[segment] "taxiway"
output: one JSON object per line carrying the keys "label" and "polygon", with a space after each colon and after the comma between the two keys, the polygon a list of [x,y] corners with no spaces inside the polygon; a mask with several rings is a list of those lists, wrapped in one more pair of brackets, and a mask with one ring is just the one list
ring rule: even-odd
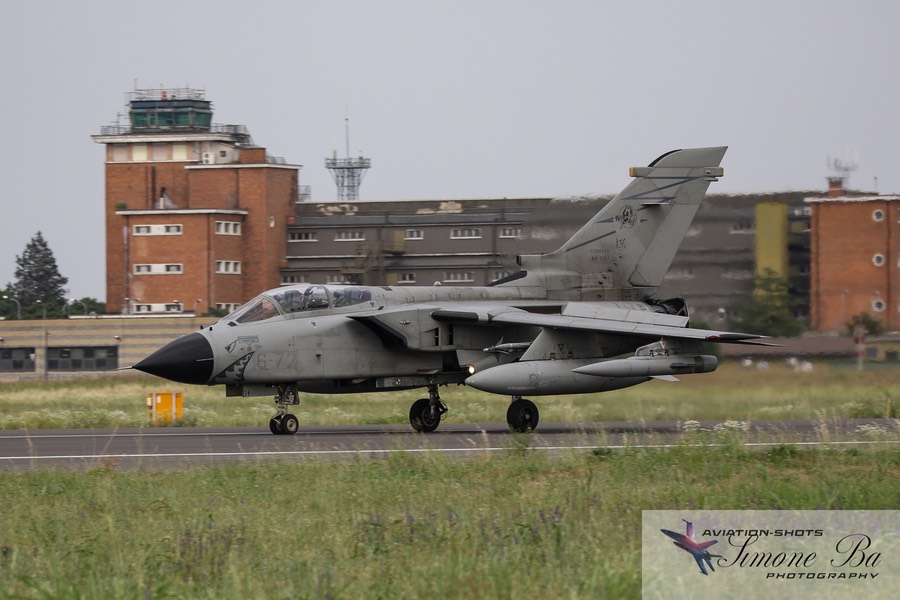
{"label": "taxiway", "polygon": [[[512,434],[504,424],[466,425],[443,424],[437,432],[426,434],[414,433],[407,425],[317,426],[302,427],[296,435],[273,436],[266,428],[137,428],[133,429],[0,431],[0,469],[71,468],[189,468],[205,464],[257,461],[269,459],[306,460],[360,456],[381,457],[396,453],[438,453],[461,457],[526,448],[545,452],[590,451],[600,448],[618,449],[642,447],[663,447],[686,444],[708,446],[712,450],[726,439],[751,448],[763,448],[779,445],[860,447],[877,444],[900,444],[900,421],[891,419],[852,419],[848,420],[684,422],[605,423],[593,424],[547,423],[531,434]],[[722,432],[732,432],[734,436],[722,436]]]}

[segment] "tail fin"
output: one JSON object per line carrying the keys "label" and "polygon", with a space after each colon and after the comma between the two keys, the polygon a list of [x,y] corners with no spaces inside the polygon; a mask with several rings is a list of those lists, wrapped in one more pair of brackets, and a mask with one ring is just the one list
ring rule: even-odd
{"label": "tail fin", "polygon": [[557,251],[544,255],[523,255],[518,258],[525,273],[511,285],[540,285],[546,288],[549,296],[577,299],[638,299],[652,295],[660,285],[689,227],[710,183],[724,174],[720,164],[727,147],[711,147],[670,151],[658,158],[647,167],[632,167],[631,174],[635,179]]}

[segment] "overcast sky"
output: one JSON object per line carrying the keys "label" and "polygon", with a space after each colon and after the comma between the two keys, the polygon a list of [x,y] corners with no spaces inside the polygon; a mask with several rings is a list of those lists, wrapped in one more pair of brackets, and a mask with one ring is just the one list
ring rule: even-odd
{"label": "overcast sky", "polygon": [[900,194],[900,3],[882,0],[631,1],[328,1],[156,0],[152,2],[5,0],[0,4],[2,218],[0,222],[0,286],[13,279],[16,258],[37,230],[43,231],[74,297],[105,298],[104,225],[104,148],[89,138],[125,110],[125,93],[135,88],[200,87],[214,104],[213,122],[247,125],[256,143],[301,166],[299,183],[312,186],[313,202],[335,201],[337,192],[323,161],[334,150],[345,154],[344,119],[349,114],[351,154],[361,151],[373,161],[359,196],[369,200],[567,196],[618,191],[627,181],[627,167],[646,164],[670,148],[727,144],[726,175],[711,192],[762,192],[824,189],[829,157],[858,162],[849,187]]}

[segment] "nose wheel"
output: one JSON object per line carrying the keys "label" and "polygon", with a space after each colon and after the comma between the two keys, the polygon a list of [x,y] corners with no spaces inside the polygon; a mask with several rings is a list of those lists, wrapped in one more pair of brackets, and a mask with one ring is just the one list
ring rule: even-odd
{"label": "nose wheel", "polygon": [[436,385],[428,386],[429,394],[429,398],[422,398],[414,402],[411,407],[409,415],[409,420],[411,425],[417,432],[428,433],[435,431],[438,427],[441,421],[442,416],[448,412],[448,408],[440,398]]}
{"label": "nose wheel", "polygon": [[299,420],[295,415],[288,413],[288,407],[294,405],[299,405],[299,394],[295,385],[289,386],[278,386],[274,402],[279,406],[277,414],[270,419],[269,427],[271,432],[276,435],[293,435],[299,430]]}

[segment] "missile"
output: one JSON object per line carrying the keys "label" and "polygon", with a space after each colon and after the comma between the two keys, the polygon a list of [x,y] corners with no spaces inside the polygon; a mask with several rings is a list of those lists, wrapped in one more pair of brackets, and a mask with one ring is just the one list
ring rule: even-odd
{"label": "missile", "polygon": [[648,356],[634,357],[597,362],[573,369],[574,373],[604,377],[628,377],[643,376],[650,377],[714,372],[718,364],[717,357],[709,355],[674,355],[672,356]]}

